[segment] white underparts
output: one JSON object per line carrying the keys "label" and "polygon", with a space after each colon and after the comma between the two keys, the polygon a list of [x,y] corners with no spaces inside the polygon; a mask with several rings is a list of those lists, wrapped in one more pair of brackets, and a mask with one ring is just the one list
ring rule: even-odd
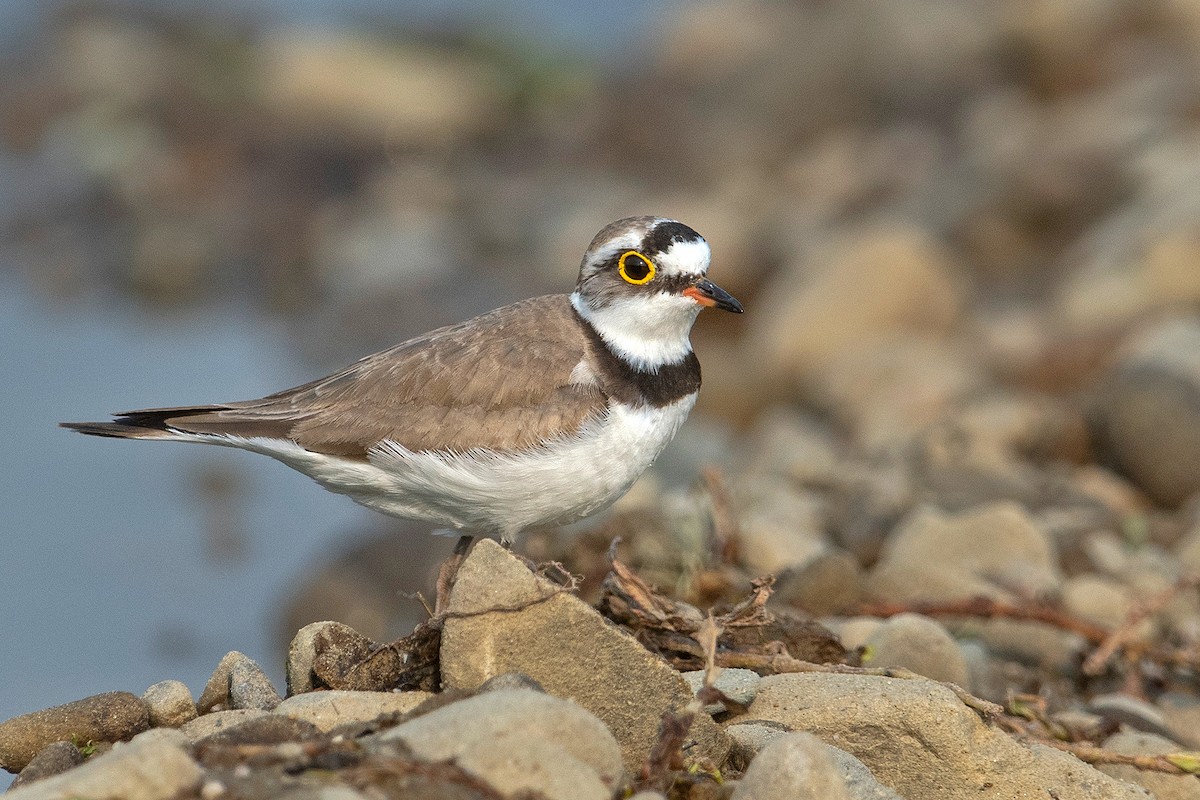
{"label": "white underparts", "polygon": [[289,440],[253,438],[174,432],[173,439],[229,446],[268,455],[312,477],[328,489],[346,495],[364,505],[387,514],[480,534],[499,534],[508,538],[531,526],[568,523],[594,513],[618,499],[654,461],[684,422],[697,397],[693,394],[665,407],[615,405],[603,416],[588,423],[575,434],[526,450],[509,453],[479,450],[463,453],[413,452],[391,441],[381,442],[362,460],[312,452]]}
{"label": "white underparts", "polygon": [[692,351],[689,335],[692,326],[702,307],[691,298],[683,295],[660,292],[637,296],[623,297],[599,309],[593,308],[576,292],[571,294],[570,300],[575,309],[595,330],[614,353],[636,369],[647,372],[655,372],[663,366],[678,363]]}

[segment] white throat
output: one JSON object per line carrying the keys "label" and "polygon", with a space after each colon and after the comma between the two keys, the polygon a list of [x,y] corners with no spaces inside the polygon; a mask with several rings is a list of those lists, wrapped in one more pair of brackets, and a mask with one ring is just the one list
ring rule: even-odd
{"label": "white throat", "polygon": [[664,293],[657,293],[634,297],[624,297],[598,309],[591,308],[577,290],[570,295],[571,304],[585,321],[589,322],[612,351],[628,364],[642,372],[655,372],[662,367],[679,362],[692,352],[689,333],[701,307],[689,297]]}

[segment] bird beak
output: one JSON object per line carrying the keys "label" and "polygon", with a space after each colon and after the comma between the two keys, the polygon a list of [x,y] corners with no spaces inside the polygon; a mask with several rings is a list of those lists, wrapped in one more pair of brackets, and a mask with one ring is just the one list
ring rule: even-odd
{"label": "bird beak", "polygon": [[735,313],[743,313],[743,307],[732,295],[707,279],[703,279],[684,290],[683,294],[691,298],[703,307],[713,307]]}

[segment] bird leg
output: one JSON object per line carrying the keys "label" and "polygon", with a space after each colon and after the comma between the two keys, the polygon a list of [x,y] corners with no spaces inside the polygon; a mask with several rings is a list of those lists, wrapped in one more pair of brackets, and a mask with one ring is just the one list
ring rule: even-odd
{"label": "bird leg", "polygon": [[458,540],[450,557],[443,562],[439,569],[436,585],[435,616],[439,616],[444,613],[448,605],[449,595],[452,588],[458,571],[473,542],[474,537],[470,535],[462,535]]}

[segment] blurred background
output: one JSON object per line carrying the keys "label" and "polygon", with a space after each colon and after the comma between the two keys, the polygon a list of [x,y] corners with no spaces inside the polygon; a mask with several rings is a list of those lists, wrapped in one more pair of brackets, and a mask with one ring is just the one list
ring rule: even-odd
{"label": "blurred background", "polygon": [[[197,694],[224,652],[242,649],[280,682],[284,647],[300,624],[338,618],[378,638],[402,634],[426,615],[414,592],[431,596],[432,570],[453,543],[362,509],[268,459],[219,449],[82,439],[55,426],[133,408],[246,399],[303,382],[404,338],[527,296],[570,289],[585,245],[605,222],[636,213],[670,215],[698,229],[714,247],[713,278],[747,306],[745,316],[705,314],[693,336],[706,376],[700,404],[676,444],[625,505],[690,488],[705,464],[722,466],[740,514],[746,568],[767,573],[838,562],[839,586],[858,586],[897,520],[923,502],[951,511],[1013,499],[1056,537],[1065,575],[1099,571],[1131,601],[1139,590],[1111,553],[1191,555],[1200,454],[1200,7],[1189,0],[900,0],[520,2],[1,2],[0,60],[0,719],[95,693],[180,678]],[[788,480],[739,484],[765,462]],[[1152,558],[1137,563],[1148,574],[1171,572]]]}

